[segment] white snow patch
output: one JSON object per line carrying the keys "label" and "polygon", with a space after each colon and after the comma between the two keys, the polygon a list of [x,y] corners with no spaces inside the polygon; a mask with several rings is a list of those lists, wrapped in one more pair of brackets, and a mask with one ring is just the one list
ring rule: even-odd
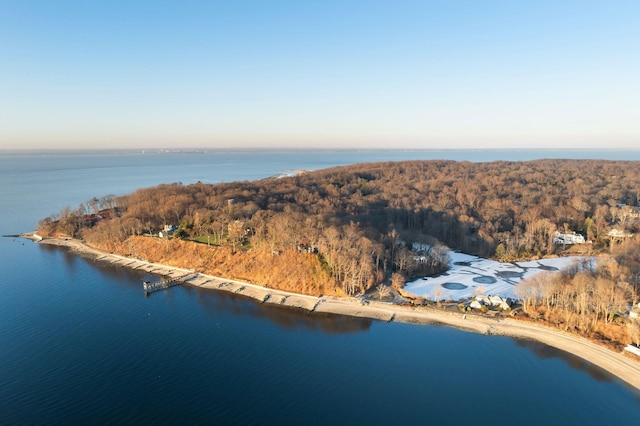
{"label": "white snow patch", "polygon": [[[529,278],[539,273],[559,271],[583,259],[582,257],[573,256],[512,263],[504,263],[450,250],[450,269],[439,276],[420,279],[407,283],[404,289],[408,292],[423,297],[427,297],[433,300],[438,296],[443,300],[459,300],[471,298],[478,294],[497,295],[516,299],[515,288],[522,279]],[[458,289],[463,286],[467,288]]]}

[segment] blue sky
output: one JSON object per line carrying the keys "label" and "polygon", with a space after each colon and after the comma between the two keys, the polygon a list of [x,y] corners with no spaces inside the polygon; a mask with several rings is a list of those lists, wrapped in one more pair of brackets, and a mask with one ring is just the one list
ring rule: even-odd
{"label": "blue sky", "polygon": [[634,148],[640,147],[640,1],[454,1],[310,1],[89,1],[0,0],[0,148],[343,147],[392,148]]}

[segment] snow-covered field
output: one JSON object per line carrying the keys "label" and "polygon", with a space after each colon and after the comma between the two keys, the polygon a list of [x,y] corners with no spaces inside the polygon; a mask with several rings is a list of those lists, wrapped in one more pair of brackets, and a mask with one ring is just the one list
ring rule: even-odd
{"label": "snow-covered field", "polygon": [[543,272],[557,272],[580,260],[580,257],[564,257],[512,263],[503,263],[458,252],[450,251],[450,270],[438,276],[420,279],[407,283],[404,290],[419,296],[443,300],[459,300],[469,298],[479,294],[516,298],[515,288],[521,280]]}

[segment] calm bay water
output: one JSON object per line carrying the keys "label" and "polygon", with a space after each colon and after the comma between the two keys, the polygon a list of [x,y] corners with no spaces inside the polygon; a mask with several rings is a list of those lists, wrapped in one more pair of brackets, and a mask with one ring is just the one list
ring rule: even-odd
{"label": "calm bay water", "polygon": [[[640,413],[640,394],[590,364],[544,345],[502,337],[487,337],[444,327],[386,323],[346,317],[316,315],[264,306],[239,296],[181,286],[145,297],[140,282],[149,276],[127,270],[100,266],[66,251],[12,238],[1,238],[0,247],[0,424],[75,423],[368,424],[459,424],[463,422],[518,424],[628,424]],[[114,154],[0,155],[0,234],[10,234],[32,230],[36,221],[68,204],[74,206],[95,196],[127,193],[140,187],[173,182],[215,182],[262,178],[293,169],[315,169],[357,162],[441,158],[475,161],[568,158],[640,159],[640,152],[432,151],[383,151],[291,152],[215,152],[204,154]]]}

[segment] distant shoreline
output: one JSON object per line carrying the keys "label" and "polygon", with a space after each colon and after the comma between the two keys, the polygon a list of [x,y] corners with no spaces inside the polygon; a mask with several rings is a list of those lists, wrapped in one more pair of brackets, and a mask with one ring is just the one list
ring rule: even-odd
{"label": "distant shoreline", "polygon": [[[350,148],[334,147],[299,148],[295,147],[276,147],[272,148],[254,147],[220,148],[212,147],[168,148],[154,147],[148,148],[140,147],[138,148],[101,148],[97,149],[75,148],[0,148],[0,155],[116,155],[120,154],[125,155],[138,154],[142,155],[189,154],[208,154],[212,153],[261,152],[435,152],[502,152],[545,153],[546,155],[539,158],[559,158],[548,153],[575,153],[580,155],[570,158],[591,158],[583,157],[584,153],[604,153],[608,152],[621,153],[640,153],[640,149],[627,147],[621,148],[590,148],[586,149],[578,148],[433,148],[429,149],[412,147],[390,149],[386,148],[374,148],[354,147]],[[619,159],[618,161],[636,161]]]}
{"label": "distant shoreline", "polygon": [[43,238],[33,232],[19,235],[38,243],[69,248],[78,254],[91,257],[100,262],[158,275],[168,276],[185,284],[206,289],[225,291],[249,297],[265,304],[285,306],[313,312],[327,313],[379,320],[428,325],[439,324],[487,335],[497,335],[534,340],[575,355],[599,367],[640,391],[640,362],[601,346],[583,338],[549,328],[509,318],[496,319],[477,315],[446,312],[431,308],[419,307],[404,307],[395,304],[369,301],[365,303],[355,298],[319,297],[288,292],[264,287],[244,282],[217,277],[189,270],[116,255],[93,248],[76,239],[66,238]]}

